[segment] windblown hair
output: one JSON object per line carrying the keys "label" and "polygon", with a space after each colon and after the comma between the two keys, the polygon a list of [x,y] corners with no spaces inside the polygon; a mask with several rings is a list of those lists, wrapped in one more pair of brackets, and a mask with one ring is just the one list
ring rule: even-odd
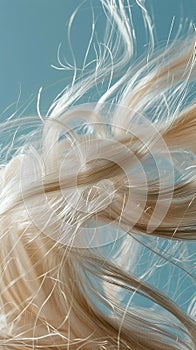
{"label": "windblown hair", "polygon": [[[92,31],[82,68],[77,68],[74,60],[72,81],[57,97],[43,117],[39,109],[41,90],[38,96],[38,116],[17,117],[15,114],[1,124],[1,179],[0,224],[1,230],[0,269],[0,348],[5,350],[18,349],[95,349],[166,350],[196,350],[194,263],[194,242],[196,238],[196,170],[195,166],[196,140],[196,108],[194,92],[196,73],[195,34],[191,23],[184,26],[185,35],[178,33],[174,40],[164,48],[155,50],[153,27],[151,20],[142,0],[137,0],[135,4],[143,20],[148,47],[139,61],[137,51],[137,31],[134,27],[132,7],[127,0],[100,0],[106,20],[103,42],[96,42],[96,24],[93,16]],[[71,69],[71,65],[62,63],[59,50],[57,69],[64,71]],[[71,24],[78,12],[76,11],[71,18],[68,30],[69,38]],[[95,59],[88,61],[94,47]]]}

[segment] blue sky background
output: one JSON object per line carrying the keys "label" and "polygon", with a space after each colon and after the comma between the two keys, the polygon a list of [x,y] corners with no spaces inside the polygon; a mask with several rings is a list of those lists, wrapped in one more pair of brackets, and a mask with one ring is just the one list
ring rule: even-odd
{"label": "blue sky background", "polygon": [[[42,105],[46,111],[51,101],[62,88],[69,82],[70,78],[68,73],[60,71],[51,68],[51,64],[57,64],[57,60],[56,56],[59,43],[63,41],[62,50],[62,54],[69,57],[68,47],[66,39],[66,26],[72,13],[77,6],[83,3],[81,0],[0,0],[0,113],[6,117],[16,108],[16,101],[18,101],[17,108],[28,103],[31,99],[37,95],[40,86],[45,87],[45,94],[43,94]],[[174,34],[179,24],[180,17],[188,18],[196,22],[196,0],[146,0],[147,8],[153,8],[154,16],[154,21],[156,26],[157,36],[160,42],[164,43],[167,39],[173,16],[175,16]],[[72,34],[72,40],[77,60],[80,65],[89,38],[91,19],[90,1],[88,0],[82,6],[82,10],[74,22]],[[134,18],[138,33],[138,38],[141,39],[141,50],[144,43],[143,36],[143,30],[140,31],[140,23],[141,19],[137,13],[137,7],[133,6]],[[96,12],[99,17],[99,21],[98,32],[103,30],[101,18],[102,14],[100,0],[92,0],[92,4],[96,8]],[[35,113],[35,108],[36,104],[35,99],[28,108],[27,113]],[[6,113],[2,111],[12,103],[15,103]],[[136,2],[131,0],[132,5]]]}
{"label": "blue sky background", "polygon": [[[71,79],[69,73],[52,69],[51,64],[57,65],[57,48],[62,41],[62,57],[66,56],[69,60],[70,56],[66,34],[68,22],[72,13],[77,6],[83,3],[79,0],[0,0],[0,115],[6,118],[16,109],[31,102],[27,109],[26,114],[36,114],[36,97],[41,86],[43,86],[44,90],[42,98],[42,105],[43,111],[47,109],[54,98],[66,85]],[[167,41],[173,17],[175,16],[174,30],[171,39],[175,34],[179,26],[180,18],[187,18],[196,23],[196,0],[146,0],[147,8],[153,9],[154,22],[156,27],[157,38],[162,46]],[[91,2],[96,9],[96,13],[99,18],[98,37],[103,31],[101,6],[99,0],[87,0],[84,4],[80,12],[80,16],[77,16],[73,26],[72,39],[78,65],[81,65],[90,34],[91,22],[91,10],[89,6]],[[133,9],[134,19],[140,45],[140,51],[142,52],[145,41],[141,24],[141,18],[136,6]],[[157,270],[159,275],[160,285],[163,285],[167,279],[165,272],[161,273]],[[188,291],[193,292],[191,286]],[[130,0],[133,5],[136,1]],[[188,294],[186,294],[186,300],[188,300]],[[188,284],[187,280],[183,281]],[[8,110],[4,110],[9,106]]]}

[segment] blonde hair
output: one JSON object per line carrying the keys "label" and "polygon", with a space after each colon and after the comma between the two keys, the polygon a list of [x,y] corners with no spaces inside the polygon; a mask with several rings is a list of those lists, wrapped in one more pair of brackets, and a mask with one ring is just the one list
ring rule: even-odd
{"label": "blonde hair", "polygon": [[[155,50],[153,27],[150,17],[141,0],[136,1],[144,22],[149,43],[148,51],[142,60],[136,60],[135,48],[136,42],[131,7],[126,1],[101,0],[107,24],[103,43],[95,43],[96,36],[93,30],[87,52],[95,44],[96,60],[88,64],[86,56],[81,71],[75,67],[71,84],[57,97],[44,118],[38,109],[38,117],[13,117],[1,124],[1,135],[5,140],[2,150],[0,220],[1,229],[0,316],[0,344],[2,349],[76,349],[191,350],[196,349],[195,314],[195,289],[191,292],[185,306],[180,307],[178,300],[180,293],[179,288],[194,282],[193,253],[187,241],[196,240],[195,203],[196,180],[195,171],[195,157],[196,105],[191,91],[196,77],[195,60],[195,37],[191,23],[184,40],[179,36],[165,49]],[[59,69],[66,70],[66,65],[59,60]],[[95,90],[100,97],[93,102]],[[81,104],[81,97],[88,103]],[[165,283],[164,287],[160,282],[161,277]],[[11,143],[6,141],[11,134]]]}

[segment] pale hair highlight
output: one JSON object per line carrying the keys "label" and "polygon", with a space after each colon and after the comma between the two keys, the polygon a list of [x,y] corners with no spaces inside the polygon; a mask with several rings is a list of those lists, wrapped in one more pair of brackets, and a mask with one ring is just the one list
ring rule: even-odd
{"label": "pale hair highlight", "polygon": [[[194,283],[193,254],[189,253],[188,242],[196,240],[195,203],[196,178],[195,173],[195,153],[196,107],[194,98],[190,99],[190,92],[196,76],[195,53],[195,36],[191,24],[184,39],[177,37],[171,45],[161,50],[155,50],[153,26],[143,1],[136,1],[141,13],[149,42],[149,48],[144,59],[135,63],[136,40],[131,8],[128,1],[117,1],[101,0],[107,23],[103,44],[98,43],[95,48],[96,60],[88,63],[88,52],[95,39],[95,24],[81,71],[73,64],[73,81],[54,101],[45,116],[41,115],[39,105],[41,90],[38,96],[38,117],[13,117],[1,124],[1,135],[13,135],[11,144],[6,143],[2,149],[0,220],[1,229],[0,318],[0,345],[4,350],[19,349],[80,349],[191,350],[196,349],[194,292],[186,310],[150,282],[150,275],[157,272],[158,263],[178,269]],[[132,301],[135,296],[146,299],[152,307],[137,307]],[[143,246],[145,250],[146,272],[136,272],[142,257]],[[58,56],[59,69],[67,70],[71,67],[63,64]],[[95,102],[90,100],[96,90],[100,95]],[[124,292],[128,297],[128,301],[119,300]],[[100,93],[98,86],[106,84],[105,90]],[[109,244],[111,248],[108,254],[103,252]],[[160,249],[167,242],[168,251]],[[80,104],[82,96],[88,103]]]}

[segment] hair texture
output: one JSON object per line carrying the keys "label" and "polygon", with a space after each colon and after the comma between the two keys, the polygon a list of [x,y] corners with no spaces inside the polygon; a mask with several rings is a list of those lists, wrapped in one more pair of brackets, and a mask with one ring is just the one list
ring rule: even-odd
{"label": "hair texture", "polygon": [[[64,72],[73,70],[72,80],[56,98],[44,117],[40,111],[41,88],[38,95],[37,116],[20,116],[15,114],[1,123],[1,177],[0,212],[1,241],[0,258],[0,348],[6,350],[17,349],[76,349],[191,350],[196,349],[195,296],[194,242],[196,238],[196,170],[195,166],[196,140],[196,117],[195,90],[196,66],[195,35],[192,23],[186,22],[173,40],[169,40],[163,48],[157,50],[153,23],[143,1],[138,0],[133,4],[125,0],[99,0],[105,19],[102,41],[97,34],[96,9],[92,10],[92,31],[81,68],[77,66],[74,51],[71,45],[71,27],[76,16],[81,15],[79,8],[73,13],[67,28],[73,64],[60,61],[60,46],[58,56],[58,69]],[[148,46],[140,59],[138,52],[137,29],[134,24],[134,9],[138,10]]]}

